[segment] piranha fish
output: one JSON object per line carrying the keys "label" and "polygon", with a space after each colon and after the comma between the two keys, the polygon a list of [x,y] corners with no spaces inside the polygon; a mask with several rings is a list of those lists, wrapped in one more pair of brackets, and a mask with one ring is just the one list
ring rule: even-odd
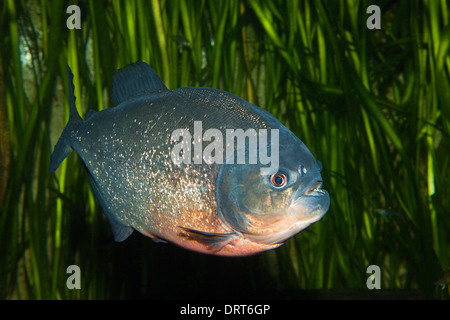
{"label": "piranha fish", "polygon": [[[89,173],[90,185],[110,224],[115,241],[123,241],[135,230],[159,242],[170,242],[185,248],[203,253],[226,256],[244,256],[279,247],[287,240],[321,218],[329,210],[330,196],[322,187],[321,167],[303,142],[284,126],[270,113],[230,93],[217,89],[188,87],[169,90],[150,66],[143,62],[136,62],[118,71],[112,79],[111,102],[117,106],[98,112],[88,110],[84,121],[76,111],[71,69],[67,66],[70,114],[69,120],[56,145],[50,160],[50,172],[54,172],[73,149],[80,157]],[[182,150],[183,156],[192,156],[192,161],[174,161],[173,150],[179,143],[172,134],[181,129],[191,132],[199,121],[206,132],[200,137],[194,133],[193,148],[208,145],[207,132],[226,135],[226,130],[241,129],[259,136],[271,130],[278,133],[279,141],[276,149],[272,143],[260,144],[255,148],[278,157],[277,166],[272,172],[262,172],[267,164],[260,161],[235,161],[238,152],[228,155],[226,161],[202,161],[189,146]],[[222,154],[236,143],[234,141],[214,145],[216,155]],[[244,145],[245,156],[250,156],[250,142]]]}

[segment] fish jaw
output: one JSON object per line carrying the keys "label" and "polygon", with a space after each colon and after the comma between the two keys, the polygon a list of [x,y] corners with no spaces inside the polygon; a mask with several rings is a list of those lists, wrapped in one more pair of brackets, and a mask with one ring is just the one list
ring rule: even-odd
{"label": "fish jaw", "polygon": [[330,197],[327,191],[322,188],[322,181],[319,180],[312,183],[307,189],[303,191],[301,195],[294,199],[287,211],[288,215],[296,218],[299,224],[307,223],[311,224],[321,219],[325,214],[328,210],[330,206]]}
{"label": "fish jaw", "polygon": [[330,197],[328,192],[322,188],[322,181],[317,181],[312,184],[305,190],[301,196],[296,199],[289,207],[287,211],[288,216],[293,222],[291,227],[285,231],[283,237],[289,238],[321,219],[327,212],[330,206]]}
{"label": "fish jaw", "polygon": [[302,191],[301,195],[294,199],[286,211],[270,215],[267,215],[263,218],[259,216],[259,222],[247,216],[250,227],[248,233],[243,233],[246,238],[256,243],[270,245],[274,245],[282,243],[321,219],[325,215],[329,208],[330,204],[330,197],[326,190],[321,189],[322,181],[316,181],[307,188]]}

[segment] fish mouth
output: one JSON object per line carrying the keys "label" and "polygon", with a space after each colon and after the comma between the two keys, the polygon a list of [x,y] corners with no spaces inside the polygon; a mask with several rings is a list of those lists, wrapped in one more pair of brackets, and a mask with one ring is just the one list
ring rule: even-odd
{"label": "fish mouth", "polygon": [[292,202],[287,212],[294,217],[295,217],[296,223],[303,224],[310,224],[318,220],[328,211],[330,204],[330,197],[328,192],[322,188],[323,183],[322,180],[316,180],[307,187],[303,192],[299,190],[297,194],[298,196],[294,197]]}
{"label": "fish mouth", "polygon": [[243,232],[246,238],[259,243],[268,244],[280,244],[292,237],[309,226],[322,218],[328,210],[330,205],[330,198],[328,192],[322,189],[322,180],[317,180],[312,183],[304,190],[298,190],[297,195],[289,206],[286,211],[276,213],[272,215],[268,215],[264,218],[260,216],[257,218],[263,219],[268,231],[253,233],[255,229],[260,229],[263,227],[252,228],[252,231],[247,232]]}
{"label": "fish mouth", "polygon": [[314,197],[319,197],[326,196],[327,192],[326,191],[322,189],[323,182],[319,180],[310,185],[302,194],[301,197],[303,196]]}

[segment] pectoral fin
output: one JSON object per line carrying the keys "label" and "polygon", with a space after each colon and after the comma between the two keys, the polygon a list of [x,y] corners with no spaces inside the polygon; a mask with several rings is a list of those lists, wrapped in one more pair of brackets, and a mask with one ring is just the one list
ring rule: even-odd
{"label": "pectoral fin", "polygon": [[212,233],[200,231],[179,226],[184,232],[183,236],[185,236],[190,239],[198,242],[203,244],[210,250],[214,252],[218,251],[231,242],[236,239],[237,239],[237,235],[234,233]]}
{"label": "pectoral fin", "polygon": [[163,239],[152,234],[145,234],[150,237],[153,242],[158,243],[167,243],[167,241]]}

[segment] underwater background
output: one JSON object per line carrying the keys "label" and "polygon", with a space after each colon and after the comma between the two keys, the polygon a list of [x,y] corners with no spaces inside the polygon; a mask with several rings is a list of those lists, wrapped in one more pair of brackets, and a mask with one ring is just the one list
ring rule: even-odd
{"label": "underwater background", "polygon": [[[0,299],[13,299],[276,298],[280,299],[311,298],[449,298],[450,262],[450,2],[443,0],[401,0],[397,1],[321,0],[288,1],[284,0],[176,0],[120,1],[2,0],[0,7]],[[148,62],[170,89],[186,86],[212,87],[226,90],[271,112],[303,141],[323,166],[324,188],[330,192],[331,206],[324,218],[277,249],[246,258],[227,258],[199,254],[168,244],[158,244],[136,232],[123,243],[114,243],[109,225],[89,186],[87,174],[79,157],[73,152],[56,173],[48,174],[50,155],[68,118],[68,90],[65,70],[67,62],[73,70],[77,109],[83,114],[89,109],[100,110],[108,108],[112,76],[115,70],[138,60]],[[66,7],[75,4],[81,9],[81,29],[68,29]],[[373,3],[381,8],[381,29],[370,29],[365,25],[371,14],[365,11]],[[78,265],[81,273],[81,289],[67,289],[69,265]],[[367,267],[379,265],[381,290],[369,290]]]}

